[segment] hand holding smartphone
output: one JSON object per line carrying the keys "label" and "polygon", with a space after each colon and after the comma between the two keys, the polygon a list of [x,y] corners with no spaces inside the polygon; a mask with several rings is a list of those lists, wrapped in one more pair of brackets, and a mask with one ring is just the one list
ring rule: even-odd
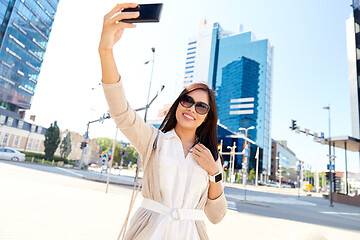
{"label": "hand holding smartphone", "polygon": [[122,22],[133,23],[155,22],[159,22],[160,20],[161,13],[163,4],[161,3],[158,3],[154,4],[139,4],[138,7],[134,8],[126,8],[121,11],[122,12],[140,12],[140,16],[138,18],[130,19],[123,19]]}

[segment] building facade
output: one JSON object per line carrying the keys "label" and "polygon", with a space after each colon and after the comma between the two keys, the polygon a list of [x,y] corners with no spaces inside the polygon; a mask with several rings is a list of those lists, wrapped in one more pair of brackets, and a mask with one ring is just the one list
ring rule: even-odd
{"label": "building facade", "polygon": [[4,147],[10,147],[15,149],[19,151],[40,153],[44,153],[44,146],[45,134],[47,129],[39,125],[35,121],[35,116],[30,116],[30,119],[25,119],[23,115],[19,116],[19,115],[8,110],[0,109],[0,145]]}
{"label": "building facade", "polygon": [[[218,117],[221,123],[231,131],[236,133],[239,132],[239,128],[247,128],[254,126],[255,130],[249,130],[248,137],[256,143],[256,146],[250,146],[249,170],[256,165],[255,155],[256,147],[260,148],[261,155],[259,171],[268,175],[270,167],[271,147],[270,124],[271,126],[271,100],[272,82],[271,78],[272,66],[272,47],[267,39],[261,40],[256,40],[251,32],[242,32],[241,28],[237,33],[223,30],[219,23],[208,24],[204,21],[200,26],[199,35],[189,39],[185,71],[184,85],[186,86],[194,82],[205,82],[217,91],[216,99],[218,108]],[[236,168],[241,168],[242,157],[238,155],[236,163]],[[238,151],[242,151],[244,146],[241,142],[238,147]]]}
{"label": "building facade", "polygon": [[59,0],[0,0],[0,82],[0,107],[9,110],[13,112],[17,112],[21,109],[30,109],[32,100],[38,80],[38,78],[46,49]]}
{"label": "building facade", "polygon": [[[300,180],[301,180],[301,167],[298,169],[299,164],[301,166],[301,162],[296,156],[294,152],[290,150],[287,146],[287,141],[277,141],[272,139],[271,156],[270,180],[275,181],[279,181],[279,169],[281,172],[281,182],[291,184],[293,184]],[[297,177],[299,172],[299,180]]]}
{"label": "building facade", "polygon": [[352,5],[353,7],[353,16],[349,18],[346,22],[347,48],[349,75],[350,94],[351,100],[351,106],[352,136],[355,138],[360,139],[360,4],[358,0],[354,0]]}

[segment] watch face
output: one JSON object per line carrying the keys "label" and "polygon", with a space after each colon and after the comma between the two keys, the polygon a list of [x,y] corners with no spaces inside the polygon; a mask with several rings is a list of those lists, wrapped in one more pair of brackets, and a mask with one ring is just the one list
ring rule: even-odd
{"label": "watch face", "polygon": [[215,178],[215,183],[216,183],[222,180],[222,173],[220,173],[216,175]]}

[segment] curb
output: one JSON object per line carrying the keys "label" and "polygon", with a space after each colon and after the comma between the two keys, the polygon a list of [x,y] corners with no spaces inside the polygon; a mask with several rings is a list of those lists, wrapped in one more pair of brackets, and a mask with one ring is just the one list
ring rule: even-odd
{"label": "curb", "polygon": [[226,199],[231,201],[247,204],[254,205],[264,207],[270,207],[269,205],[257,202],[249,201],[245,200],[241,200],[239,199],[226,196]]}
{"label": "curb", "polygon": [[[134,182],[117,182],[109,180],[109,184],[112,184],[124,186],[129,186],[133,187],[134,186]],[[103,179],[99,179],[86,177],[82,177],[82,179],[87,180],[103,183],[107,183],[107,180]],[[135,186],[138,187],[139,185],[139,181],[138,184]]]}

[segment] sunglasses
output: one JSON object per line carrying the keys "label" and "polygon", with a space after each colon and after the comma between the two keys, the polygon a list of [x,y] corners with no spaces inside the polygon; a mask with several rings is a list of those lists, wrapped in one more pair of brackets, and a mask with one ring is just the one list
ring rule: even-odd
{"label": "sunglasses", "polygon": [[180,99],[180,103],[183,107],[187,108],[191,108],[195,103],[195,110],[198,114],[202,115],[206,114],[210,110],[210,106],[203,102],[195,102],[193,98],[192,97],[187,95],[183,95]]}

